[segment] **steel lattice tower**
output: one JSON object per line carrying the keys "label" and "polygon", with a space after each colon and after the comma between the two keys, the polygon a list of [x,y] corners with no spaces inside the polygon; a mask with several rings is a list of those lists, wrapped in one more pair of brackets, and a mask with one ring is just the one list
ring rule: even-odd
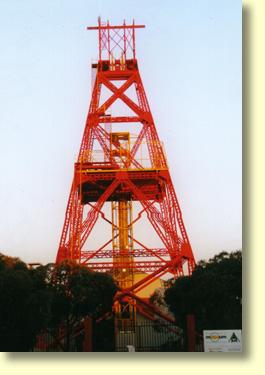
{"label": "steel lattice tower", "polygon": [[[94,78],[92,96],[78,158],[74,166],[74,174],[56,261],[58,263],[66,259],[74,260],[96,271],[112,273],[120,288],[116,305],[122,306],[123,301],[142,301],[137,294],[160,277],[168,273],[176,277],[192,272],[195,262],[192,250],[183,221],[181,211],[170,175],[162,143],[159,139],[138,68],[135,46],[135,30],[146,26],[133,23],[116,26],[101,22],[99,17],[98,26],[86,28],[98,31],[99,55],[98,62],[91,65]],[[163,245],[156,248],[150,247],[138,239],[135,227],[140,222],[151,226]],[[99,218],[110,225],[110,238],[106,240],[105,235],[99,231],[92,232]],[[104,241],[93,250],[84,249],[89,239],[96,236]],[[119,114],[120,102],[130,111],[130,115]],[[144,276],[136,281],[135,275],[141,272]],[[115,104],[118,115],[111,114]],[[104,97],[103,92],[108,90],[108,95]],[[131,302],[130,306],[136,305]]]}

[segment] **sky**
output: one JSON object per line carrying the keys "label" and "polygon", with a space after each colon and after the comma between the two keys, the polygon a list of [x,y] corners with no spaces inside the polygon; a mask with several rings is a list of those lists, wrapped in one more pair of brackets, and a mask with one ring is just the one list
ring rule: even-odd
{"label": "sky", "polygon": [[195,0],[135,1],[45,0],[0,0],[0,107],[0,252],[12,256],[17,256],[27,262],[49,263],[55,260],[73,173],[73,165],[79,149],[91,94],[91,62],[97,58],[97,32],[86,31],[86,26],[95,25],[99,16],[104,20],[109,19],[113,24],[120,23],[125,19],[129,22],[134,18],[137,23],[145,24],[146,28],[137,31],[136,45],[139,68],[160,139],[164,142],[170,170],[196,260],[207,259],[223,250],[232,251],[242,248],[242,112],[241,95],[242,90],[241,5],[240,0]]}

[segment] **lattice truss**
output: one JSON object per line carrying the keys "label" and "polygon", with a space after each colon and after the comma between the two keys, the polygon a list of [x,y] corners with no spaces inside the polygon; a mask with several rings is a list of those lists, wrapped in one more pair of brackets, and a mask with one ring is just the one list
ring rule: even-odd
{"label": "lattice truss", "polygon": [[110,60],[110,61],[116,57],[120,57],[124,56],[124,58],[135,58],[135,28],[127,27],[124,20],[123,28],[110,26],[109,21],[106,23],[100,23],[99,34],[99,39],[100,51],[99,60],[106,58]]}
{"label": "lattice truss", "polygon": [[[159,139],[138,68],[138,64],[135,55],[135,29],[143,26],[134,24],[130,25],[112,26],[103,23],[99,20],[99,25],[91,28],[99,31],[99,62],[91,66],[96,72],[93,85],[92,96],[78,158],[74,168],[74,175],[56,261],[60,262],[65,259],[72,259],[85,265],[96,271],[112,273],[118,282],[124,294],[134,296],[151,283],[167,274],[171,274],[175,277],[192,272],[195,264],[193,253],[184,224],[178,200],[171,179],[163,146]],[[142,277],[137,280],[136,275],[141,273]]]}

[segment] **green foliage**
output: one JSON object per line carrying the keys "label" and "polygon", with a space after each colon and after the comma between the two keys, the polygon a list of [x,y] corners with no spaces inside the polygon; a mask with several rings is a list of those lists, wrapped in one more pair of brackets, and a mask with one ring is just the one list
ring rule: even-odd
{"label": "green foliage", "polygon": [[48,280],[51,287],[51,297],[50,306],[51,310],[49,326],[49,331],[54,337],[58,337],[60,329],[65,332],[65,339],[61,350],[70,351],[70,343],[77,329],[85,317],[97,318],[112,310],[113,297],[117,289],[116,285],[110,275],[97,273],[91,271],[86,267],[71,261],[65,261],[52,267],[49,265],[46,269],[46,280]]}
{"label": "green foliage", "polygon": [[60,332],[65,331],[65,345],[60,348],[68,352],[70,341],[75,329],[86,316],[97,318],[112,310],[113,298],[117,288],[115,283],[110,275],[91,272],[86,267],[67,261],[57,265],[50,264],[33,269],[29,269],[20,259],[0,255],[0,351],[29,351],[34,345],[37,334],[43,330],[48,332],[57,340]]}
{"label": "green foliage", "polygon": [[31,349],[34,343],[37,333],[45,326],[46,318],[45,304],[46,298],[46,286],[44,282],[34,270],[29,270],[25,264],[17,258],[11,258],[0,254],[0,345],[0,351],[27,351]]}
{"label": "green foliage", "polygon": [[106,312],[111,311],[112,307],[113,298],[117,288],[111,276],[107,274],[98,273],[89,271],[86,267],[78,264],[67,261],[55,266],[53,273],[52,283],[54,292],[54,297],[53,306],[58,312],[61,307],[62,312],[62,316],[66,317],[71,315],[71,318],[79,319],[85,316],[89,316],[95,318],[102,316]]}
{"label": "green foliage", "polygon": [[211,259],[207,262],[203,261],[199,262],[193,273],[190,277],[182,277],[176,280],[172,287],[168,288],[165,293],[165,300],[171,310],[174,314],[179,325],[184,328],[187,314],[194,314],[196,319],[197,330],[210,329],[241,329],[242,325],[242,254],[240,250],[232,253],[222,252]]}

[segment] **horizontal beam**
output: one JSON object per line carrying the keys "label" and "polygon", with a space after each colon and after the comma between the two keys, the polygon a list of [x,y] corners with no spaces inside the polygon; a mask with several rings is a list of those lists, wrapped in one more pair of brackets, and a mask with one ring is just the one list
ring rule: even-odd
{"label": "horizontal beam", "polygon": [[[162,267],[164,271],[162,272],[164,273],[168,272],[173,274],[170,261],[160,262],[162,261],[146,261],[130,262],[106,262],[102,263],[98,262],[84,263],[88,269],[99,272],[111,272],[116,270],[121,273],[124,272],[140,272],[151,273],[158,272]],[[83,264],[83,261],[80,262]]]}
{"label": "horizontal beam", "polygon": [[134,268],[141,267],[159,266],[161,267],[165,264],[167,264],[166,260],[163,265],[162,263],[164,262],[158,261],[142,261],[136,262],[126,260],[128,261],[121,262],[123,261],[101,262],[95,262],[87,263],[87,265],[92,267],[93,268],[106,268],[110,267],[114,269]]}
{"label": "horizontal beam", "polygon": [[135,116],[121,116],[117,117],[108,116],[104,117],[100,117],[99,119],[99,123],[120,123],[125,122],[123,123],[134,122],[140,122],[143,120],[139,117]]}
{"label": "horizontal beam", "polygon": [[137,25],[133,24],[131,25],[117,25],[115,26],[107,25],[93,26],[87,27],[87,30],[103,30],[120,29],[132,29],[145,28],[145,25]]}
{"label": "horizontal beam", "polygon": [[[109,258],[127,256],[139,257],[150,258],[155,258],[156,255],[161,256],[169,256],[168,250],[165,248],[158,248],[154,249],[150,249],[152,252],[152,254],[148,253],[146,249],[142,249],[124,250],[126,251],[118,250],[107,249],[101,251],[92,258],[99,259],[105,259]],[[89,251],[83,251],[81,252],[81,256],[84,260],[85,259],[96,252],[96,250],[91,250]]]}

